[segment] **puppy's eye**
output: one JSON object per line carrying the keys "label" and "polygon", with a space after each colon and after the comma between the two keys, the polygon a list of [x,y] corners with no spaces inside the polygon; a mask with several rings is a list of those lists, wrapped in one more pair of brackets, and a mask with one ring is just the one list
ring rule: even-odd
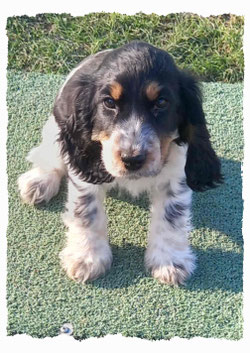
{"label": "puppy's eye", "polygon": [[105,98],[103,103],[104,103],[105,106],[110,109],[115,109],[116,107],[116,105],[115,100],[110,97],[106,98]]}
{"label": "puppy's eye", "polygon": [[159,97],[155,102],[155,107],[159,109],[163,109],[163,108],[167,107],[168,103],[168,101],[163,97]]}

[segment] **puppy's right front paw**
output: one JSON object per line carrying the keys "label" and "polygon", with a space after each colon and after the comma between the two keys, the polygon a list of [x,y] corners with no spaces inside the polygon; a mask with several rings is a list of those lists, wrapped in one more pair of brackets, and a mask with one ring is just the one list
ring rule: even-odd
{"label": "puppy's right front paw", "polygon": [[89,280],[93,280],[99,277],[105,273],[111,267],[112,259],[112,254],[110,248],[106,246],[100,253],[100,249],[98,252],[89,251],[85,252],[85,251],[80,252],[78,248],[77,252],[76,249],[69,246],[66,246],[60,254],[61,264],[63,268],[66,272],[69,278],[78,282],[84,283]]}

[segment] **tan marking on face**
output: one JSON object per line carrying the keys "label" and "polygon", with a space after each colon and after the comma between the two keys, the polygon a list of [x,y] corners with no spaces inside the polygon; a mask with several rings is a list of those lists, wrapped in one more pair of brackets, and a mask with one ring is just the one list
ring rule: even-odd
{"label": "tan marking on face", "polygon": [[146,93],[147,97],[150,101],[154,101],[158,96],[161,89],[161,87],[159,83],[152,81],[154,82],[151,82],[147,85],[146,89]]}
{"label": "tan marking on face", "polygon": [[124,164],[121,159],[121,155],[119,151],[114,151],[113,156],[113,166],[114,170],[118,171],[119,173],[119,175],[121,175],[125,173],[126,173],[126,169],[124,165]]}
{"label": "tan marking on face", "polygon": [[174,139],[176,137],[168,137],[170,136],[163,138],[161,140],[161,159],[163,163],[165,163],[167,159],[169,152],[169,148],[171,143]]}
{"label": "tan marking on face", "polygon": [[110,88],[110,93],[113,99],[118,100],[120,99],[123,92],[123,87],[118,82],[114,82],[114,84],[113,82]]}
{"label": "tan marking on face", "polygon": [[109,173],[113,175],[114,176],[119,177],[123,176],[126,172],[126,169],[121,159],[121,154],[119,148],[119,136],[118,136],[114,134],[110,138],[101,141],[102,147],[102,158],[104,162],[105,167]]}
{"label": "tan marking on face", "polygon": [[105,141],[109,139],[110,138],[108,134],[106,132],[102,131],[103,132],[97,133],[93,132],[91,138],[92,141]]}

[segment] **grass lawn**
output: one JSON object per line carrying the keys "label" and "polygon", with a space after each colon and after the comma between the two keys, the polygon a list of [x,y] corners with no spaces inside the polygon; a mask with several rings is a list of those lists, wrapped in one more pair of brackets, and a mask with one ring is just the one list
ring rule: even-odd
{"label": "grass lawn", "polygon": [[83,17],[73,17],[67,14],[60,15],[50,14],[42,14],[35,17],[12,17],[8,19],[7,30],[9,41],[9,61],[8,68],[31,71],[37,71],[45,73],[57,73],[66,74],[87,55],[95,53],[103,49],[118,47],[134,39],[142,40],[166,50],[174,57],[178,65],[194,72],[201,77],[203,81],[221,81],[231,83],[241,81],[243,77],[244,64],[243,57],[243,45],[242,41],[244,20],[242,16],[226,15],[218,17],[212,16],[208,18],[189,14],[175,14],[164,16],[139,14],[132,16],[117,14],[97,13],[87,15]]}
{"label": "grass lawn", "polygon": [[[36,17],[14,17],[8,19],[9,52],[7,101],[9,118],[7,147],[8,159],[9,222],[7,235],[8,253],[7,299],[8,303],[8,335],[23,333],[36,337],[56,336],[65,322],[72,323],[75,339],[82,339],[120,333],[124,335],[154,340],[171,338],[175,336],[188,338],[200,336],[236,340],[241,339],[243,330],[242,307],[242,266],[243,260],[241,176],[241,166],[243,155],[242,101],[243,97],[243,61],[242,46],[243,18],[234,16],[203,18],[191,15],[150,16],[141,14],[133,16],[100,13],[74,18],[68,15],[40,15]],[[170,51],[180,65],[198,73],[203,78],[204,108],[213,145],[221,160],[225,183],[217,189],[193,194],[193,229],[190,240],[198,259],[198,268],[185,286],[177,288],[161,285],[145,273],[143,262],[149,218],[149,206],[145,196],[135,201],[124,195],[110,194],[105,203],[109,221],[109,236],[114,258],[112,267],[106,276],[85,285],[79,285],[68,279],[60,267],[58,255],[64,244],[64,229],[61,219],[66,193],[65,182],[59,194],[47,205],[32,207],[22,204],[17,191],[16,178],[30,167],[25,159],[27,152],[41,140],[41,129],[51,110],[55,96],[68,71],[85,56],[104,48],[118,46],[131,39],[142,39]]]}

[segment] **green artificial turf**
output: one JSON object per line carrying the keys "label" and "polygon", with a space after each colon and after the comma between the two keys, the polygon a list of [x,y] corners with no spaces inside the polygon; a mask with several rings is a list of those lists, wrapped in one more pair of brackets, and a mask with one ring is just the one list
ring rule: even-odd
{"label": "green artificial turf", "polygon": [[66,322],[73,324],[74,337],[78,339],[121,333],[126,336],[134,336],[149,339],[168,339],[175,336],[190,338],[196,336],[231,339],[236,340],[241,338],[243,329],[242,308],[242,277],[243,243],[241,228],[242,223],[241,166],[243,154],[242,99],[243,84],[207,83],[203,84],[205,110],[213,145],[221,159],[225,182],[221,187],[202,193],[195,193],[193,199],[193,221],[194,227],[190,239],[198,260],[198,266],[194,274],[187,282],[186,286],[175,288],[160,284],[146,274],[143,263],[149,219],[149,205],[145,197],[133,202],[130,198],[113,193],[106,199],[106,209],[108,214],[110,241],[114,257],[112,268],[106,276],[85,285],[78,284],[68,279],[60,266],[58,255],[64,244],[64,227],[61,220],[66,195],[65,182],[60,192],[49,204],[36,207],[25,205],[20,201],[16,184],[17,177],[30,167],[25,157],[31,148],[39,143],[41,136],[41,129],[51,109],[55,95],[64,78],[62,75],[18,72],[10,70],[8,74],[8,95],[7,100],[9,117],[7,151],[8,155],[9,222],[8,231],[8,267],[7,290],[8,312],[8,335],[25,333],[35,337],[56,336],[61,326]]}

